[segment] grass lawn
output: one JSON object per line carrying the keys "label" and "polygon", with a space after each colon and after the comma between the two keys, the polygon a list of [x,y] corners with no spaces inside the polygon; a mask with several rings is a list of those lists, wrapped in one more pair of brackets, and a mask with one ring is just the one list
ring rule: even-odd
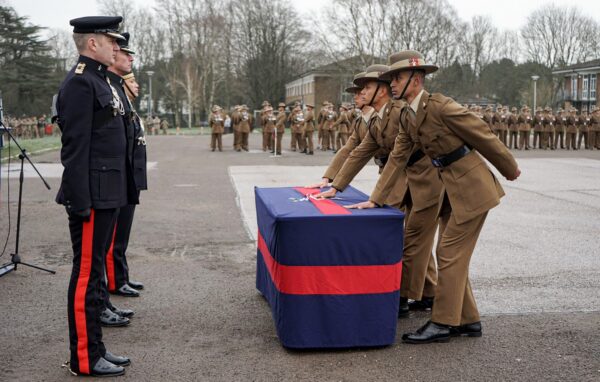
{"label": "grass lawn", "polygon": [[[18,142],[26,151],[30,155],[34,155],[37,153],[41,153],[53,150],[60,149],[61,145],[61,136],[48,136],[43,138],[33,139],[19,139]],[[0,149],[2,161],[7,160],[10,150],[10,157],[16,158],[19,154],[18,146],[11,140],[9,143],[6,138],[4,141],[4,146],[1,151]]]}

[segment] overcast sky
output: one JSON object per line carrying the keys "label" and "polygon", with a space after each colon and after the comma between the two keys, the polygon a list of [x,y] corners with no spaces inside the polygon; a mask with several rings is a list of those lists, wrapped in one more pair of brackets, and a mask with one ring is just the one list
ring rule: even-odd
{"label": "overcast sky", "polygon": [[[483,15],[491,17],[495,25],[502,29],[519,29],[525,21],[528,14],[540,7],[551,4],[566,5],[577,4],[586,14],[596,18],[600,21],[600,0],[579,0],[575,2],[567,0],[497,0],[493,1],[459,0],[448,1],[457,9],[459,16],[462,20],[468,20],[475,15]],[[48,27],[58,27],[68,29],[70,19],[83,16],[102,14],[96,4],[96,0],[57,0],[51,1],[29,0],[0,0],[0,3],[7,3],[14,7],[20,15],[29,17],[31,22],[37,25]],[[317,11],[329,2],[321,0],[291,0],[295,7],[301,12],[310,12]],[[153,3],[153,0],[131,0],[139,4]]]}

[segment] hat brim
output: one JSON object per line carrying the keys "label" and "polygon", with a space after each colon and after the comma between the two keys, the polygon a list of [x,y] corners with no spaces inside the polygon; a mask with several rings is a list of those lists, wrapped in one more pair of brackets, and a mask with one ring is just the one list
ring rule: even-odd
{"label": "hat brim", "polygon": [[380,75],[379,77],[363,77],[354,81],[354,82],[356,86],[361,88],[361,89],[365,87],[367,83],[372,82],[379,82],[385,84],[389,86],[390,85],[390,81],[385,79],[382,79]]}
{"label": "hat brim", "polygon": [[354,93],[358,91],[360,91],[364,88],[356,86],[352,86],[345,89],[344,92],[349,93]]}
{"label": "hat brim", "polygon": [[392,77],[397,73],[404,71],[416,71],[420,70],[425,72],[425,74],[430,74],[436,72],[439,68],[434,65],[423,65],[419,66],[410,66],[395,68],[381,74],[379,78],[386,81],[391,81]]}
{"label": "hat brim", "polygon": [[134,51],[130,49],[125,47],[121,47],[120,50],[125,52],[129,54],[135,54],[135,52]]}
{"label": "hat brim", "polygon": [[125,37],[120,34],[112,32],[104,32],[105,35],[115,38],[118,40],[126,40]]}

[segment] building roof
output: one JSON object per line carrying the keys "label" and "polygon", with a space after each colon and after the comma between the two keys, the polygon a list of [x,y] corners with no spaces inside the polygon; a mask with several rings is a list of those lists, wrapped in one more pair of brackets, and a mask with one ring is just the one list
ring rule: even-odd
{"label": "building roof", "polygon": [[600,69],[600,59],[575,64],[554,70],[552,73],[555,74],[564,74],[577,72],[579,70],[587,70]]}

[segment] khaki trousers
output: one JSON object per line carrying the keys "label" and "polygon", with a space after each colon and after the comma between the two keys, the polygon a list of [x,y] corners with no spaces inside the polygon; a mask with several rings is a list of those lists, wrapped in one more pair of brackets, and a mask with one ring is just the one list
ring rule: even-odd
{"label": "khaki trousers", "polygon": [[555,134],[554,142],[554,146],[557,150],[559,147],[559,142],[560,144],[560,148],[563,149],[565,148],[564,143],[564,135],[565,135],[564,131],[556,131]]}
{"label": "khaki trousers", "polygon": [[305,141],[304,146],[310,154],[314,152],[313,131],[305,131],[304,135]]}
{"label": "khaki trousers", "polygon": [[576,133],[567,132],[566,135],[566,147],[568,150],[572,148],[573,149],[575,150],[576,148]]}
{"label": "khaki trousers", "polygon": [[217,146],[218,146],[219,151],[222,151],[222,133],[212,133],[211,138],[211,149],[214,151]]}
{"label": "khaki trousers", "polygon": [[518,132],[516,131],[510,131],[509,134],[509,143],[508,148],[511,149],[513,148],[516,149],[518,148]]}
{"label": "khaki trousers", "polygon": [[263,131],[262,136],[263,134],[262,147],[263,151],[266,151],[271,148],[270,145],[271,141],[271,137],[273,134]]}
{"label": "khaki trousers", "polygon": [[468,277],[470,260],[488,212],[486,212],[462,224],[458,224],[451,211],[442,215],[440,225],[445,227],[437,249],[438,267],[438,283],[432,311],[431,320],[435,323],[454,326],[462,325],[481,321]]}
{"label": "khaki trousers", "polygon": [[520,131],[520,136],[519,149],[523,150],[524,149],[529,149],[530,145],[529,146],[529,141],[530,131]]}
{"label": "khaki trousers", "polygon": [[249,133],[247,132],[241,132],[239,133],[240,137],[239,138],[240,142],[239,144],[243,150],[247,151],[249,150],[248,141],[249,137]]}
{"label": "khaki trousers", "polygon": [[438,225],[438,205],[437,204],[420,211],[415,211],[414,208],[407,210],[405,221],[404,248],[400,296],[415,300],[421,300],[423,296],[427,297],[431,297],[435,296],[435,290],[437,283],[437,269],[432,252],[435,236]]}
{"label": "khaki trousers", "polygon": [[302,135],[304,135],[300,132],[292,132],[291,147],[292,151],[296,151],[296,147],[297,145],[299,151],[300,151],[304,150],[303,139]]}
{"label": "khaki trousers", "polygon": [[240,144],[241,146],[241,142],[240,138],[241,136],[239,131],[235,130],[233,131],[234,143],[234,148],[237,152],[238,151],[241,149]]}

